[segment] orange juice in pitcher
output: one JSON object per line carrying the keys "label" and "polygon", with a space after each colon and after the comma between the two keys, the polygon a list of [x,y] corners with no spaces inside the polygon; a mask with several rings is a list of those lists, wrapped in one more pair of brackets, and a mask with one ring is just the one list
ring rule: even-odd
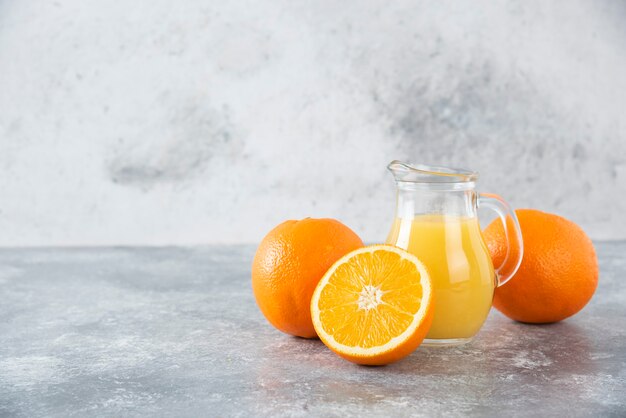
{"label": "orange juice in pitcher", "polygon": [[[425,166],[412,166],[395,160],[388,167],[393,174],[397,184],[397,202],[395,218],[386,242],[415,254],[425,264],[433,283],[435,312],[432,325],[424,341],[424,345],[453,345],[468,342],[479,331],[491,308],[495,287],[504,283],[513,275],[521,263],[522,251],[521,232],[514,211],[498,196],[477,193],[474,189],[477,173],[469,171]],[[506,261],[495,271],[483,238],[477,216],[477,209],[479,205],[494,209],[503,221],[509,237],[509,254],[513,255],[512,245],[519,249],[515,254],[516,260]]]}

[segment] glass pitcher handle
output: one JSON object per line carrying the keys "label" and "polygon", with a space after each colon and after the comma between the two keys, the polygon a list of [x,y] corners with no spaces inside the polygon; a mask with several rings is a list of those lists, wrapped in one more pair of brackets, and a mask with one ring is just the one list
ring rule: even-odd
{"label": "glass pitcher handle", "polygon": [[500,266],[494,266],[497,274],[497,287],[505,284],[517,271],[522,262],[523,254],[523,241],[520,226],[516,214],[509,204],[501,197],[495,194],[487,193],[480,193],[478,199],[478,207],[482,206],[490,209],[496,212],[502,222],[505,236],[507,243],[506,255]]}

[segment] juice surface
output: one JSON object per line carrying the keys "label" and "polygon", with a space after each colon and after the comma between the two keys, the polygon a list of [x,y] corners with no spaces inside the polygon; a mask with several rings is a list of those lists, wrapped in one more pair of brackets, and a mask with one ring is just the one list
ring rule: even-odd
{"label": "juice surface", "polygon": [[478,220],[474,218],[440,215],[422,215],[409,219],[397,218],[387,239],[387,243],[403,248],[414,254],[424,263],[433,281],[435,310],[433,323],[426,338],[433,339],[446,339],[469,338],[476,334],[485,320],[492,304],[495,281],[494,269],[486,246],[482,237]]}

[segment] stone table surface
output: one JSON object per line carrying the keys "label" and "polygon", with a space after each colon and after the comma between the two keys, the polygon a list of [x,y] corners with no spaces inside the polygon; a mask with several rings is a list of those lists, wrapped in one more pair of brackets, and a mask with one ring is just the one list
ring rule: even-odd
{"label": "stone table surface", "polygon": [[338,358],[318,340],[305,340],[284,335],[269,326],[255,305],[250,284],[250,265],[254,246],[158,248],[0,249],[0,416],[55,417],[88,416],[338,416],[626,416],[626,242],[597,244],[601,272],[598,291],[588,306],[576,316],[554,325],[535,326],[515,323],[493,310],[484,328],[472,343],[458,348],[418,348],[409,358],[385,367],[360,367]]}

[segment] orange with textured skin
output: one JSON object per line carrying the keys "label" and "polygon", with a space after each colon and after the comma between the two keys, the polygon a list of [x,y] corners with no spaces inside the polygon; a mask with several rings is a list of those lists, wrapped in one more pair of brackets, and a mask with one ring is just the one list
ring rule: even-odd
{"label": "orange with textured skin", "polygon": [[308,338],[316,337],[310,314],[310,303],[313,292],[318,282],[333,263],[350,251],[363,246],[363,241],[350,229],[335,219],[317,219],[307,218],[299,221],[289,220],[275,227],[261,242],[256,252],[252,265],[252,285],[257,304],[268,321],[279,330],[288,334]]}
{"label": "orange with textured skin", "polygon": [[[548,323],[560,321],[577,313],[585,306],[594,294],[598,280],[598,263],[592,242],[582,229],[574,223],[560,216],[530,209],[516,210],[523,236],[524,252],[522,264],[511,280],[496,289],[493,305],[509,318],[522,322],[533,323]],[[495,266],[501,265],[506,253],[506,241],[501,222],[497,219],[485,229],[484,236]]]}
{"label": "orange with textured skin", "polygon": [[426,268],[414,255],[394,246],[384,245],[374,245],[355,250],[341,258],[326,273],[315,289],[311,302],[311,314],[315,328],[321,340],[334,352],[345,359],[359,364],[372,365],[385,365],[407,356],[419,346],[431,326],[434,314],[432,284]]}

